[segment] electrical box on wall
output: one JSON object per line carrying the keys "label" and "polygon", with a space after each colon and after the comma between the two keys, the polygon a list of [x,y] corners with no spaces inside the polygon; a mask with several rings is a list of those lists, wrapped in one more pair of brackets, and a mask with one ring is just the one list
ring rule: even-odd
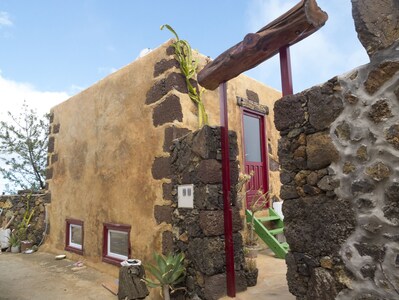
{"label": "electrical box on wall", "polygon": [[178,207],[181,208],[192,208],[194,207],[193,203],[194,197],[194,185],[192,184],[187,184],[185,185],[179,185],[178,188]]}

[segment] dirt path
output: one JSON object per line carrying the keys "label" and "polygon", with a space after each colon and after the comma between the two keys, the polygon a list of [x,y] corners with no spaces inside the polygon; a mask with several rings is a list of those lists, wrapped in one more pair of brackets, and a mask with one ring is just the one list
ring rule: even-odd
{"label": "dirt path", "polygon": [[[269,249],[264,249],[258,255],[257,262],[257,266],[259,270],[259,274],[256,287],[249,287],[245,292],[237,293],[236,300],[296,300],[295,296],[289,293],[286,278],[286,271],[287,269],[285,261],[286,260],[275,258],[273,254]],[[220,300],[229,300],[233,298],[225,297]]]}
{"label": "dirt path", "polygon": [[116,279],[87,267],[74,273],[71,269],[74,262],[66,259],[62,260],[55,260],[53,255],[46,253],[18,254],[2,253],[0,256],[0,300],[71,300],[73,299],[114,300],[118,298],[113,295],[100,284],[107,281],[113,282]]}

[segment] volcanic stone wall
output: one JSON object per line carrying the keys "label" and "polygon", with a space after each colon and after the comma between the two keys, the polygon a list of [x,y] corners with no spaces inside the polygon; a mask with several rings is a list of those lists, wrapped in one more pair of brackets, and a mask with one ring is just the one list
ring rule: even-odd
{"label": "volcanic stone wall", "polygon": [[393,0],[377,1],[353,1],[353,12],[359,37],[370,57],[370,63],[342,76],[334,78],[321,86],[317,86],[296,95],[284,97],[275,104],[275,123],[282,136],[279,146],[282,188],[281,196],[284,200],[285,234],[291,250],[286,259],[288,267],[287,277],[290,291],[299,299],[399,299],[399,184],[398,179],[399,149],[399,3]]}
{"label": "volcanic stone wall", "polygon": [[38,245],[42,241],[45,228],[45,206],[50,200],[49,193],[43,190],[43,193],[36,193],[32,194],[28,192],[22,192],[15,195],[4,195],[0,196],[0,208],[3,210],[0,216],[0,226],[4,220],[9,220],[13,216],[15,217],[13,221],[10,225],[10,230],[16,229],[23,219],[24,215],[26,211],[33,212],[30,222],[30,225],[27,231],[27,239]]}
{"label": "volcanic stone wall", "polygon": [[[186,284],[189,298],[193,299],[196,295],[201,299],[218,299],[226,293],[226,277],[224,225],[220,139],[220,127],[212,127],[206,126],[175,141],[172,147],[170,160],[173,175],[172,180],[173,187],[171,193],[173,201],[170,207],[173,211],[171,223],[173,227],[172,232],[164,232],[170,236],[171,250],[185,253],[188,264]],[[236,192],[232,187],[231,194],[233,215],[233,235],[237,291],[245,290],[247,286],[244,274],[244,257],[242,249],[242,237],[239,231],[243,229],[243,221],[240,215],[241,203],[238,203]],[[194,209],[178,208],[176,191],[179,184],[194,184]],[[236,185],[238,178],[238,163],[236,159],[238,153],[237,138],[235,132],[230,132],[230,142],[231,176],[232,186]]]}
{"label": "volcanic stone wall", "polygon": [[[282,135],[279,145],[279,155],[281,167],[281,180],[283,184],[280,195],[285,201],[283,206],[285,227],[285,234],[291,250],[286,257],[288,268],[287,275],[290,291],[300,299],[331,299],[344,287],[336,277],[347,278],[345,266],[339,251],[342,245],[354,230],[355,226],[355,216],[350,198],[339,197],[334,190],[341,184],[331,165],[340,161],[340,154],[334,145],[331,130],[332,123],[343,110],[344,106],[338,80],[335,78],[321,87],[316,87],[296,95],[284,97],[275,104],[275,122]],[[322,298],[330,294],[332,298]]]}

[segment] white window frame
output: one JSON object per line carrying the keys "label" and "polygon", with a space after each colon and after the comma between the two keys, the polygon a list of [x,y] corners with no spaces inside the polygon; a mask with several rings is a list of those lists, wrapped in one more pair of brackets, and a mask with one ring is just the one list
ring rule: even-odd
{"label": "white window frame", "polygon": [[[131,227],[130,225],[114,223],[103,223],[103,242],[102,261],[108,263],[120,266],[120,262],[121,262],[129,258],[131,254],[130,236],[131,232]],[[128,247],[127,251],[128,255],[127,256],[112,252],[111,251],[111,236],[110,236],[112,232],[127,234]]]}
{"label": "white window frame", "polygon": [[[111,232],[113,232],[126,235],[128,241],[129,241],[128,236],[129,233],[125,231],[123,231],[112,229],[108,229],[107,231],[108,236],[107,241],[107,256],[121,260],[125,260],[128,259],[128,256],[122,255],[117,253],[111,252]],[[127,245],[128,247],[129,249],[129,245]]]}
{"label": "white window frame", "polygon": [[67,245],[73,248],[77,248],[75,249],[81,250],[83,249],[83,245],[81,244],[73,243],[72,240],[72,229],[73,227],[80,228],[81,232],[82,230],[81,234],[83,235],[83,226],[81,225],[70,223],[69,226],[69,245]]}
{"label": "white window frame", "polygon": [[[83,255],[84,247],[84,222],[81,220],[69,218],[67,218],[66,220],[65,245],[65,250],[68,251],[73,252],[80,255]],[[81,244],[79,244],[72,242],[72,229],[75,228],[80,228],[81,230],[81,238],[82,236]]]}

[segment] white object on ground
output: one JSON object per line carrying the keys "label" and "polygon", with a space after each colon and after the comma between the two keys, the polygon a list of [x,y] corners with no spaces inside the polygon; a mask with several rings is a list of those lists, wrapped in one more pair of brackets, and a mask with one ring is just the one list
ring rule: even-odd
{"label": "white object on ground", "polygon": [[278,201],[280,202],[273,202],[273,208],[278,215],[279,215],[282,220],[284,220],[284,216],[282,210],[283,201]]}
{"label": "white object on ground", "polygon": [[66,258],[66,255],[58,255],[56,256],[55,257],[56,260],[61,260]]}
{"label": "white object on ground", "polygon": [[135,259],[129,259],[124,261],[120,262],[121,266],[140,266],[141,264],[141,260]]}
{"label": "white object on ground", "polygon": [[11,245],[9,243],[9,239],[11,232],[11,230],[9,229],[4,229],[0,228],[0,248],[2,249],[7,248]]}
{"label": "white object on ground", "polygon": [[72,265],[75,267],[80,267],[84,266],[84,263],[81,261],[79,261],[75,263]]}

